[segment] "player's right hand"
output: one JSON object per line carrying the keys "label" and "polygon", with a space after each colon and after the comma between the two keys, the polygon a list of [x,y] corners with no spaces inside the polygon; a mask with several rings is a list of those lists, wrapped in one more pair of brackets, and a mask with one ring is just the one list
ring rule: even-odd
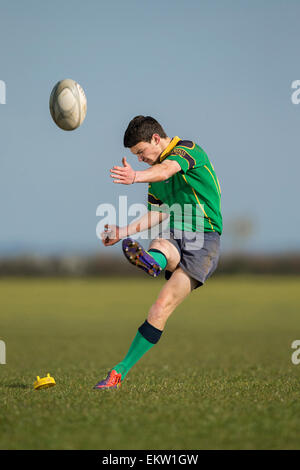
{"label": "player's right hand", "polygon": [[120,231],[119,226],[106,224],[104,227],[105,230],[101,234],[102,241],[105,246],[109,246],[113,245],[119,241],[120,239]]}

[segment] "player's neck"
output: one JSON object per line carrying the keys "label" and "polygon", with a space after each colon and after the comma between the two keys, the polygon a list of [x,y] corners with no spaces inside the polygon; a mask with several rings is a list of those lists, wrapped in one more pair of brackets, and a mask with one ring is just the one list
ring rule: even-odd
{"label": "player's neck", "polygon": [[165,138],[161,138],[160,143],[160,148],[162,154],[168,146],[172,140],[171,138],[167,137]]}

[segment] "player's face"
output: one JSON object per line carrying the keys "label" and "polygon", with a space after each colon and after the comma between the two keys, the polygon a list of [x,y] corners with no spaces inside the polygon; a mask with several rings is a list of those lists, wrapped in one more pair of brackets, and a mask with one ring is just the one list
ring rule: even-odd
{"label": "player's face", "polygon": [[130,148],[131,152],[137,156],[139,161],[143,161],[149,165],[154,165],[158,160],[158,158],[161,153],[160,136],[156,134],[154,134],[150,143],[148,142],[140,142],[134,146]]}

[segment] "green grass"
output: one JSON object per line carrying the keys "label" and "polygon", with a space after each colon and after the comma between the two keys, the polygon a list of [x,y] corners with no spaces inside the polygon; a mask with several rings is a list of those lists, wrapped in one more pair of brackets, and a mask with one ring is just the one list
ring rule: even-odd
{"label": "green grass", "polygon": [[[291,341],[300,339],[299,318],[300,278],[257,277],[215,277],[189,297],[172,316],[160,341],[129,373],[120,391],[96,391],[91,388],[115,364],[125,355],[138,327],[146,317],[147,311],[163,283],[146,278],[125,280],[0,280],[1,313],[0,320],[0,338],[6,342],[8,364],[0,366],[0,449],[300,449],[300,367],[291,363]],[[57,387],[34,392],[33,383],[37,375],[44,376],[48,371],[56,378]]]}

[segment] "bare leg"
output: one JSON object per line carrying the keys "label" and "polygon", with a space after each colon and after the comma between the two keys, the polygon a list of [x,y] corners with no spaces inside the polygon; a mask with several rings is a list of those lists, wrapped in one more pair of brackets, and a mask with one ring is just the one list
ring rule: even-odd
{"label": "bare leg", "polygon": [[176,268],[171,277],[166,283],[160,292],[156,301],[149,310],[147,320],[151,325],[160,330],[164,329],[167,319],[175,309],[187,296],[193,289],[198,282],[191,278],[180,267]]}
{"label": "bare leg", "polygon": [[160,251],[165,255],[168,262],[166,269],[169,271],[173,272],[176,268],[178,265],[180,261],[180,255],[178,251],[173,244],[168,241],[168,240],[160,238],[159,238],[152,241],[149,249],[155,249]]}

